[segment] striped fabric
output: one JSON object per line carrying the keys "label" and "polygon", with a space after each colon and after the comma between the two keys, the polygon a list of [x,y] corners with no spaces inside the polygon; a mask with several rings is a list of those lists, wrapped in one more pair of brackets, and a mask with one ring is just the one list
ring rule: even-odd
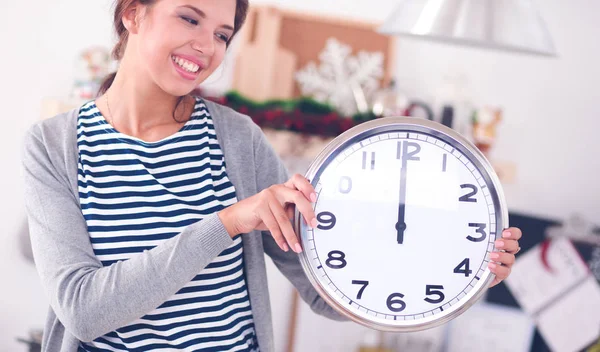
{"label": "striped fabric", "polygon": [[[128,259],[177,235],[187,226],[236,202],[235,190],[226,173],[224,157],[217,140],[212,119],[203,101],[197,98],[192,117],[180,131],[158,142],[149,143],[120,133],[108,124],[93,101],[87,103],[81,108],[78,119],[79,191],[81,209],[86,221],[94,252],[104,266]],[[232,245],[218,256],[189,283],[160,306],[139,319],[89,343],[81,343],[79,351],[154,351],[158,350],[215,351],[257,351],[258,347],[244,273],[242,241],[239,235]]]}

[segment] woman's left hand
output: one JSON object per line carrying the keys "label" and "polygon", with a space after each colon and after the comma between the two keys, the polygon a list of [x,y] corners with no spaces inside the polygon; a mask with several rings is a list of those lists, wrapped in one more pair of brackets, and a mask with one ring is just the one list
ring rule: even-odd
{"label": "woman's left hand", "polygon": [[522,237],[522,233],[520,229],[515,227],[511,227],[503,231],[501,239],[495,241],[495,246],[499,251],[495,251],[490,255],[491,260],[488,266],[490,269],[496,276],[490,285],[491,288],[496,285],[508,277],[511,271],[512,266],[515,261],[515,254],[519,252],[520,248],[518,240]]}

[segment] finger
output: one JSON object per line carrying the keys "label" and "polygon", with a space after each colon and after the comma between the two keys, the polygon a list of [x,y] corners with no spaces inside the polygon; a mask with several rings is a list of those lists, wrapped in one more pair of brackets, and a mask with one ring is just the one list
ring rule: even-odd
{"label": "finger", "polygon": [[310,183],[306,178],[299,174],[295,174],[284,184],[286,187],[299,190],[305,197],[308,201],[312,202],[316,202],[317,196],[315,191],[313,187]]}
{"label": "finger", "polygon": [[293,204],[289,204],[285,206],[285,211],[288,217],[288,219],[293,220],[295,213],[295,209]]}
{"label": "finger", "polygon": [[509,276],[511,269],[510,267],[504,266],[491,262],[488,264],[488,268],[489,266],[491,272],[495,274],[497,280],[501,281],[505,279]]}
{"label": "finger", "polygon": [[522,235],[522,231],[518,228],[514,227],[510,227],[512,228],[505,229],[502,234],[502,237],[506,239],[518,240],[521,239]]}
{"label": "finger", "polygon": [[496,248],[515,254],[517,250],[519,247],[518,241],[514,240],[509,240],[503,239],[501,240],[497,240],[495,243]]}
{"label": "finger", "polygon": [[489,287],[490,287],[490,288],[495,286],[501,282],[503,280],[501,280],[497,277],[496,276],[492,282]]}
{"label": "finger", "polygon": [[[294,220],[295,216],[295,205],[293,204],[287,204],[284,208],[289,220],[292,221]],[[305,226],[312,226],[312,225],[307,223],[305,217],[303,216],[301,216],[302,221]]]}
{"label": "finger", "polygon": [[286,252],[289,251],[289,248],[284,237],[279,225],[268,206],[267,207],[258,212],[258,214],[265,225],[271,234],[275,241],[282,250]]}
{"label": "finger", "polygon": [[315,214],[314,210],[311,204],[304,196],[300,191],[293,190],[285,187],[276,188],[276,195],[281,204],[291,203],[295,205],[299,212],[302,214],[305,219],[306,223],[312,227],[316,227],[318,223]]}
{"label": "finger", "polygon": [[500,263],[510,268],[514,263],[515,262],[515,258],[514,254],[509,253],[505,252],[494,252],[490,254],[491,261],[495,262]]}
{"label": "finger", "polygon": [[285,239],[289,245],[296,253],[300,253],[302,251],[297,237],[293,229],[290,221],[284,209],[278,200],[274,196],[269,202],[269,207],[271,211],[273,216],[277,222]]}

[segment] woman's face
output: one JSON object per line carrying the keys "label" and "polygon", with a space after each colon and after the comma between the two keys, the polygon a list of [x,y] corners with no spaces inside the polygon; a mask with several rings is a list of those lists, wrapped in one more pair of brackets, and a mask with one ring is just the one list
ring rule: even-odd
{"label": "woman's face", "polygon": [[228,42],[232,35],[236,8],[236,0],[161,0],[156,2],[150,10],[146,12],[139,24],[139,28],[136,36],[138,61],[147,72],[155,83],[165,91],[175,96],[182,96],[188,94],[216,70],[223,60]]}

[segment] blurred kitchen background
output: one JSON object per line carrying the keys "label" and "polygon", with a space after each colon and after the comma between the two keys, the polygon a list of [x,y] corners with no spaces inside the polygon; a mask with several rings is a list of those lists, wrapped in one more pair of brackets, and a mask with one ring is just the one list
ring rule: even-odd
{"label": "blurred kitchen background", "polygon": [[[510,212],[510,225],[522,228],[524,236],[511,279],[488,292],[486,298],[453,322],[432,330],[408,334],[377,333],[354,323],[335,323],[313,314],[269,261],[269,269],[276,351],[581,351],[600,351],[600,154],[600,20],[600,2],[596,0],[302,0],[251,0],[252,9],[247,26],[235,41],[221,69],[198,89],[201,94],[250,115],[263,129],[292,172],[304,172],[314,156],[335,136],[362,121],[390,114],[400,114],[440,121],[463,134],[483,150],[501,178]],[[0,351],[34,351],[48,307],[28,248],[20,154],[24,133],[33,123],[76,106],[94,96],[98,77],[115,66],[106,56],[113,46],[112,0],[55,0],[9,1],[0,2],[0,37],[2,42],[0,104],[5,128],[0,129],[2,178],[0,269]],[[492,33],[499,42],[487,40]]]}

